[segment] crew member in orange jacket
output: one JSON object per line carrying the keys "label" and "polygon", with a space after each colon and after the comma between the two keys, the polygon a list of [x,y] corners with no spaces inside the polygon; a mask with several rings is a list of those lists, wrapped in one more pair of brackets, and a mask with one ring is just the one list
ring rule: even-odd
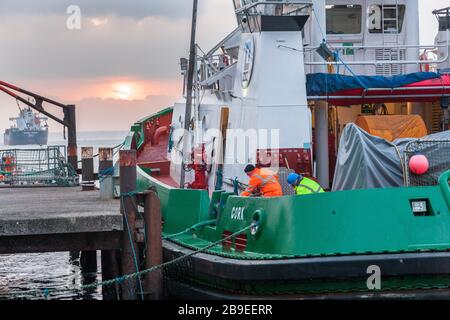
{"label": "crew member in orange jacket", "polygon": [[241,196],[247,197],[251,196],[260,195],[264,197],[277,197],[283,195],[281,186],[278,179],[278,176],[269,170],[264,168],[256,168],[252,165],[248,165],[245,169],[246,174],[250,177],[250,181],[248,186],[245,191],[241,193]]}

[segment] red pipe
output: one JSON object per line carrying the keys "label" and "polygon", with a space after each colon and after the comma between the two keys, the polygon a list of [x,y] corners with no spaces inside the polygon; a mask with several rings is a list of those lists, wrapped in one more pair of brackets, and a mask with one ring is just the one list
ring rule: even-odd
{"label": "red pipe", "polygon": [[168,127],[166,126],[161,126],[163,127],[159,127],[155,132],[152,138],[152,142],[151,140],[152,145],[157,145],[159,144],[159,140],[160,138],[163,134],[167,134],[168,130]]}

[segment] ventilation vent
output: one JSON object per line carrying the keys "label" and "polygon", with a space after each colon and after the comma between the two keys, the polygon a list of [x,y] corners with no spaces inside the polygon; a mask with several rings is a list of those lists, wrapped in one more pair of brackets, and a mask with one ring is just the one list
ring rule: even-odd
{"label": "ventilation vent", "polygon": [[[376,58],[377,61],[405,61],[405,50],[384,48],[375,50]],[[399,75],[404,73],[404,65],[398,64],[384,64],[376,66],[376,75],[385,76],[392,76]]]}

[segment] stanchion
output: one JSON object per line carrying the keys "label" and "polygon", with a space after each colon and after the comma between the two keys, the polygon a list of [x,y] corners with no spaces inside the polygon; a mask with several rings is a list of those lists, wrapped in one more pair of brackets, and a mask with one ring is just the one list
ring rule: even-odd
{"label": "stanchion", "polygon": [[100,191],[100,198],[106,200],[114,198],[113,181],[114,170],[113,163],[113,148],[99,148],[99,166],[98,171]]}
{"label": "stanchion", "polygon": [[91,191],[95,189],[94,167],[93,154],[93,147],[82,147],[81,151],[82,161],[82,190],[85,191]]}

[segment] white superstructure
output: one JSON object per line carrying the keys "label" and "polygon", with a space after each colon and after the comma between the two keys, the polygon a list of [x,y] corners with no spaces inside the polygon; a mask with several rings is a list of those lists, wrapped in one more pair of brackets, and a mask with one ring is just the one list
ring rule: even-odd
{"label": "white superstructure", "polygon": [[[329,145],[336,144],[341,130],[345,124],[354,120],[361,111],[361,106],[355,106],[339,112],[336,105],[328,112],[328,106],[315,101],[308,101],[305,84],[307,73],[327,72],[351,75],[378,75],[389,76],[417,72],[434,61],[423,62],[419,54],[426,48],[419,45],[418,0],[331,0],[297,1],[233,0],[239,26],[209,51],[205,52],[197,45],[197,55],[192,116],[189,120],[190,133],[186,142],[182,132],[186,121],[185,116],[186,103],[184,99],[175,104],[172,122],[174,147],[171,151],[171,177],[179,182],[183,164],[192,161],[192,154],[181,154],[185,143],[188,151],[203,146],[206,155],[208,183],[211,191],[214,187],[233,188],[232,181],[236,179],[244,183],[249,181],[242,169],[249,163],[278,167],[284,167],[309,175],[320,176],[322,171],[328,169],[328,163],[320,161],[320,157],[328,156],[323,148],[316,155],[317,165],[313,160],[314,149],[313,132],[315,127],[318,144],[328,148],[327,133],[334,133]],[[389,104],[386,109],[393,114],[408,114],[416,110],[425,110],[423,106]],[[335,62],[317,58],[316,50],[322,41],[337,58]],[[181,65],[186,79],[188,62],[182,58]],[[191,171],[186,177],[186,182],[193,181],[195,172]],[[326,112],[317,112],[322,106]],[[315,119],[311,113],[315,108]]]}

